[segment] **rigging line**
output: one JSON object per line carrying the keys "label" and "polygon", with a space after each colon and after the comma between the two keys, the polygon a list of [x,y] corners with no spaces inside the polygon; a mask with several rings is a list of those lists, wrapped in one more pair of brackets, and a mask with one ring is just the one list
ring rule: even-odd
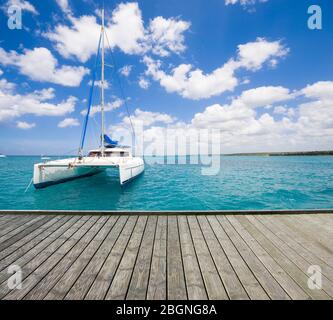
{"label": "rigging line", "polygon": [[33,179],[32,177],[29,183],[24,192],[25,194],[27,192],[31,185],[33,181]]}
{"label": "rigging line", "polygon": [[86,135],[86,132],[90,114],[91,105],[92,103],[94,86],[96,78],[96,70],[99,57],[100,48],[102,36],[102,32],[101,32],[99,40],[96,58],[95,62],[95,66],[93,70],[93,75],[92,84],[90,90],[89,98],[88,103],[87,113],[85,119],[83,128],[81,136],[81,141],[79,150],[79,154],[81,153],[84,146],[85,139]]}
{"label": "rigging line", "polygon": [[116,63],[110,44],[106,30],[105,33],[106,39],[110,50],[113,63],[114,67],[114,72],[116,79],[117,77],[118,84],[120,88],[122,98],[124,102],[128,117],[129,117],[131,128],[134,136],[134,140],[136,140],[136,135],[133,124],[130,112],[129,113],[129,108],[127,102],[127,98],[126,100],[125,95],[123,87],[119,77],[116,71],[117,68],[118,70]]}

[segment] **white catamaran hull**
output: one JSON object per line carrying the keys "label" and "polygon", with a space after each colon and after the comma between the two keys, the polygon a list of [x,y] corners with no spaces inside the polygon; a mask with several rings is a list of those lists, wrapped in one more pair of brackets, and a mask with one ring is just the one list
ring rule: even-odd
{"label": "white catamaran hull", "polygon": [[142,173],[144,170],[144,163],[141,158],[119,159],[113,159],[112,163],[104,158],[97,159],[91,158],[86,158],[78,162],[78,159],[67,159],[36,164],[34,166],[33,185],[38,189],[80,178],[92,176],[102,172],[109,168],[119,168],[119,176],[120,184],[123,185],[132,180]]}

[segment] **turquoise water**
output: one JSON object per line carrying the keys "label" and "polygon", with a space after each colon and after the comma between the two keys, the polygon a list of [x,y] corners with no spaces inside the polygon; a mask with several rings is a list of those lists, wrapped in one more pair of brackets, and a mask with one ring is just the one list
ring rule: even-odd
{"label": "turquoise water", "polygon": [[[78,180],[36,191],[32,186],[25,194],[24,192],[32,176],[33,164],[41,161],[38,157],[14,157],[0,158],[0,209],[52,209],[63,210],[67,209],[76,210],[240,210],[333,208],[333,157],[326,156],[314,157],[221,157],[221,170],[216,176],[202,176],[200,165],[183,165],[147,164],[145,173],[130,184],[122,188],[113,172],[100,174],[93,177]],[[164,159],[146,158],[147,162]]]}

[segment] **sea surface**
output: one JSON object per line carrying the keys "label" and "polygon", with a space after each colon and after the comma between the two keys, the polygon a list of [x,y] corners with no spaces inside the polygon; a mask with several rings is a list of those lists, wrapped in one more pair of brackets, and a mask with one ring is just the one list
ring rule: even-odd
{"label": "sea surface", "polygon": [[[216,175],[208,176],[202,174],[203,166],[194,164],[165,164],[166,160],[174,161],[168,158],[146,158],[146,171],[140,177],[124,187],[120,187],[116,171],[107,172],[91,177],[77,180],[35,191],[33,185],[25,191],[32,177],[33,164],[41,162],[40,157],[22,157],[11,156],[6,158],[0,158],[0,209],[83,210],[244,210],[333,208],[333,156],[251,157],[247,156],[237,157],[215,156],[220,164],[220,169]],[[177,158],[175,163],[184,162],[189,158]]]}

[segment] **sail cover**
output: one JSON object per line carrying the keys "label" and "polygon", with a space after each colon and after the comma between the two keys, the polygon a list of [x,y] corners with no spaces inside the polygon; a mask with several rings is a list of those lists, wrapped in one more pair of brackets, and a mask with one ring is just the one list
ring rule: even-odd
{"label": "sail cover", "polygon": [[114,141],[109,137],[105,134],[104,137],[104,142],[106,143],[106,147],[116,147],[118,145],[118,141]]}

